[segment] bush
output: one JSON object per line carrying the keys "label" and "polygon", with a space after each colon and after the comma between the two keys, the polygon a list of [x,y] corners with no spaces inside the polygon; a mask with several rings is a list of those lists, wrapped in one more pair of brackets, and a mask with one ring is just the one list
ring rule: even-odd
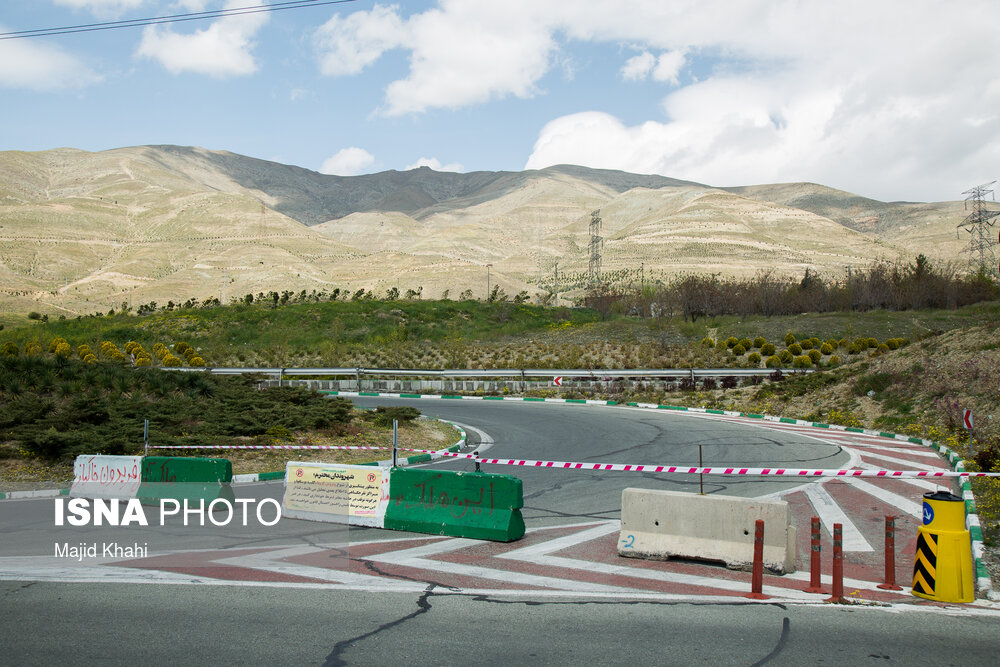
{"label": "bush", "polygon": [[135,361],[135,367],[151,367],[151,359],[148,357],[142,356],[144,357],[137,357]]}
{"label": "bush", "polygon": [[895,350],[899,349],[899,344],[898,339],[893,338],[885,340],[885,344],[889,350]]}
{"label": "bush", "polygon": [[780,368],[782,364],[781,359],[776,355],[770,355],[765,362],[766,368]]}
{"label": "bush", "polygon": [[821,346],[820,351],[823,355],[832,355],[834,348],[828,341]]}
{"label": "bush", "polygon": [[755,367],[759,367],[761,360],[761,355],[756,352],[751,352],[747,357],[747,362],[749,366]]}
{"label": "bush", "polygon": [[868,348],[877,348],[879,344],[876,338],[872,337],[870,337],[866,339],[866,344]]}
{"label": "bush", "polygon": [[761,354],[765,356],[771,356],[775,354],[776,350],[774,344],[768,342],[761,346]]}
{"label": "bush", "polygon": [[65,344],[67,343],[66,339],[59,337],[52,339],[49,345],[49,353],[55,353],[57,347],[61,344]]}
{"label": "bush", "polygon": [[67,342],[63,342],[55,347],[54,353],[56,356],[64,359],[68,359],[72,354],[72,348]]}
{"label": "bush", "polygon": [[375,411],[371,414],[374,422],[377,426],[386,427],[391,427],[393,420],[397,420],[400,425],[404,425],[420,416],[420,412],[417,408],[410,406],[378,406]]}
{"label": "bush", "polygon": [[737,356],[741,356],[746,353],[746,349],[744,347],[741,343],[737,343],[732,349],[733,354]]}
{"label": "bush", "polygon": [[821,351],[814,349],[809,350],[807,355],[811,360],[813,364],[818,364],[822,357]]}
{"label": "bush", "polygon": [[0,345],[0,355],[9,356],[17,356],[19,352],[18,347],[13,341],[8,341]]}
{"label": "bush", "polygon": [[37,341],[31,341],[26,343],[24,347],[24,354],[30,356],[38,355],[42,353],[42,348],[41,344]]}
{"label": "bush", "polygon": [[889,352],[890,348],[884,343],[879,345],[876,349],[875,354],[881,355]]}
{"label": "bush", "polygon": [[183,365],[180,359],[173,355],[169,354],[163,358],[162,363],[164,367],[179,367]]}
{"label": "bush", "polygon": [[808,350],[813,349],[814,345],[812,339],[803,339],[799,344],[801,350]]}
{"label": "bush", "polygon": [[738,344],[742,346],[745,350],[749,350],[754,346],[751,340],[747,338],[741,338]]}
{"label": "bush", "polygon": [[795,356],[801,355],[803,351],[802,346],[798,343],[793,343],[787,348],[790,353]]}
{"label": "bush", "polygon": [[763,346],[767,344],[767,340],[763,337],[759,336],[753,340],[753,347],[759,349],[763,348]]}
{"label": "bush", "polygon": [[796,337],[791,333],[787,333],[784,339],[786,346],[790,346],[796,342]]}
{"label": "bush", "polygon": [[179,354],[184,355],[187,350],[191,348],[186,342],[180,341],[182,342],[177,342],[174,346],[174,351]]}
{"label": "bush", "polygon": [[716,380],[713,378],[707,377],[702,380],[702,389],[707,391],[708,390],[713,390],[717,388]]}
{"label": "bush", "polygon": [[41,314],[35,311],[33,311],[28,313],[28,319],[33,320],[41,320],[42,317]]}
{"label": "bush", "polygon": [[788,364],[792,362],[794,357],[793,353],[789,349],[785,349],[780,352],[778,356],[783,364]]}
{"label": "bush", "polygon": [[193,367],[204,367],[205,363],[202,357],[196,355],[189,358],[189,365]]}
{"label": "bush", "polygon": [[711,337],[706,337],[701,340],[701,346],[708,348],[715,346],[715,342]]}
{"label": "bush", "polygon": [[735,337],[728,337],[725,342],[727,348],[731,349],[735,347],[739,343],[739,339]]}
{"label": "bush", "polygon": [[738,379],[734,376],[724,376],[721,381],[721,387],[724,389],[732,389],[738,387]]}
{"label": "bush", "polygon": [[836,355],[831,355],[828,360],[828,366],[839,366],[841,363],[841,358]]}
{"label": "bush", "polygon": [[812,359],[807,355],[801,355],[795,357],[793,361],[793,367],[800,369],[810,368],[813,364]]}

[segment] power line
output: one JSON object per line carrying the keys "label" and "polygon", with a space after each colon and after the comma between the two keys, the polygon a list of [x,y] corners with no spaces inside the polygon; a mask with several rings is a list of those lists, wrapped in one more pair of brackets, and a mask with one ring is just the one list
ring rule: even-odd
{"label": "power line", "polygon": [[0,40],[18,39],[88,32],[181,22],[202,20],[249,14],[262,13],[356,2],[358,0],[293,0],[293,1],[234,8],[147,18],[116,21],[0,33]]}

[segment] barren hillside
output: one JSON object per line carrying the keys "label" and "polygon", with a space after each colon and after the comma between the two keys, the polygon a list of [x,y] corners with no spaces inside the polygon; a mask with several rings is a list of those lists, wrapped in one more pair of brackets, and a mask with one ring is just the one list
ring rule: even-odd
{"label": "barren hillside", "polygon": [[966,238],[956,239],[955,228],[964,216],[961,203],[920,204],[882,203],[812,184],[769,185],[722,189],[656,176],[565,166],[522,172],[439,173],[426,168],[353,177],[337,177],[229,153],[173,146],[143,146],[93,153],[73,149],[0,153],[0,310],[79,315],[154,301],[241,297],[248,293],[289,290],[421,288],[428,297],[470,289],[477,297],[485,294],[488,263],[491,282],[512,293],[553,289],[558,264],[560,292],[579,293],[587,267],[591,212],[599,209],[603,224],[603,272],[616,280],[667,280],[682,272],[716,272],[729,275],[771,270],[780,275],[799,276],[808,268],[834,277],[878,259],[909,259],[922,252],[939,263],[957,260]]}

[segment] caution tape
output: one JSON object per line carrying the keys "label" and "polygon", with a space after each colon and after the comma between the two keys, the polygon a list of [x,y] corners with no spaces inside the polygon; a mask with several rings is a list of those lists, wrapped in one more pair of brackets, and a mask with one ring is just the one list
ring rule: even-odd
{"label": "caution tape", "polygon": [[[319,445],[163,445],[149,448],[158,450],[173,449],[213,449],[236,450],[384,450],[391,449],[391,446],[341,446]],[[398,449],[413,451],[411,448],[399,447]]]}
{"label": "caution tape", "polygon": [[561,469],[659,473],[764,476],[803,477],[861,477],[916,478],[981,477],[998,477],[1000,473],[971,472],[961,471],[910,471],[886,470],[762,468],[738,467],[714,467],[614,464],[606,463],[576,462],[483,458],[474,453],[468,454],[430,450],[409,450],[421,453],[437,453],[445,457],[468,459],[484,464]]}
{"label": "caution tape", "polygon": [[[445,450],[430,450],[399,446],[397,449],[416,453],[471,460],[482,464],[563,469],[657,473],[786,477],[862,477],[885,478],[939,478],[1000,477],[1000,473],[953,471],[866,470],[848,469],[801,469],[789,468],[711,467],[619,464],[604,463],[484,458],[480,457],[475,453],[462,454]],[[272,445],[166,445],[156,449],[224,449],[247,450],[389,450],[388,446],[273,445]]]}

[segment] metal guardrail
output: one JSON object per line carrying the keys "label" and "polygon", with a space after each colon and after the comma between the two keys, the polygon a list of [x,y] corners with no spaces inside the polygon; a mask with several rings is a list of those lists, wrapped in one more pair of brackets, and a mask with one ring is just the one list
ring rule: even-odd
{"label": "metal guardrail", "polygon": [[[687,369],[683,368],[665,369],[445,369],[441,370],[417,369],[321,368],[249,368],[207,367],[203,368],[175,367],[168,370],[207,372],[220,375],[259,374],[275,376],[279,378],[294,376],[311,377],[321,376],[362,378],[367,377],[462,378],[510,378],[524,381],[528,378],[543,378],[552,379],[558,377],[599,381],[612,381],[616,379],[657,378],[688,378],[692,380],[701,378],[738,377],[769,377],[776,369],[729,368]],[[782,374],[799,373],[812,373],[814,369],[781,369]]]}

